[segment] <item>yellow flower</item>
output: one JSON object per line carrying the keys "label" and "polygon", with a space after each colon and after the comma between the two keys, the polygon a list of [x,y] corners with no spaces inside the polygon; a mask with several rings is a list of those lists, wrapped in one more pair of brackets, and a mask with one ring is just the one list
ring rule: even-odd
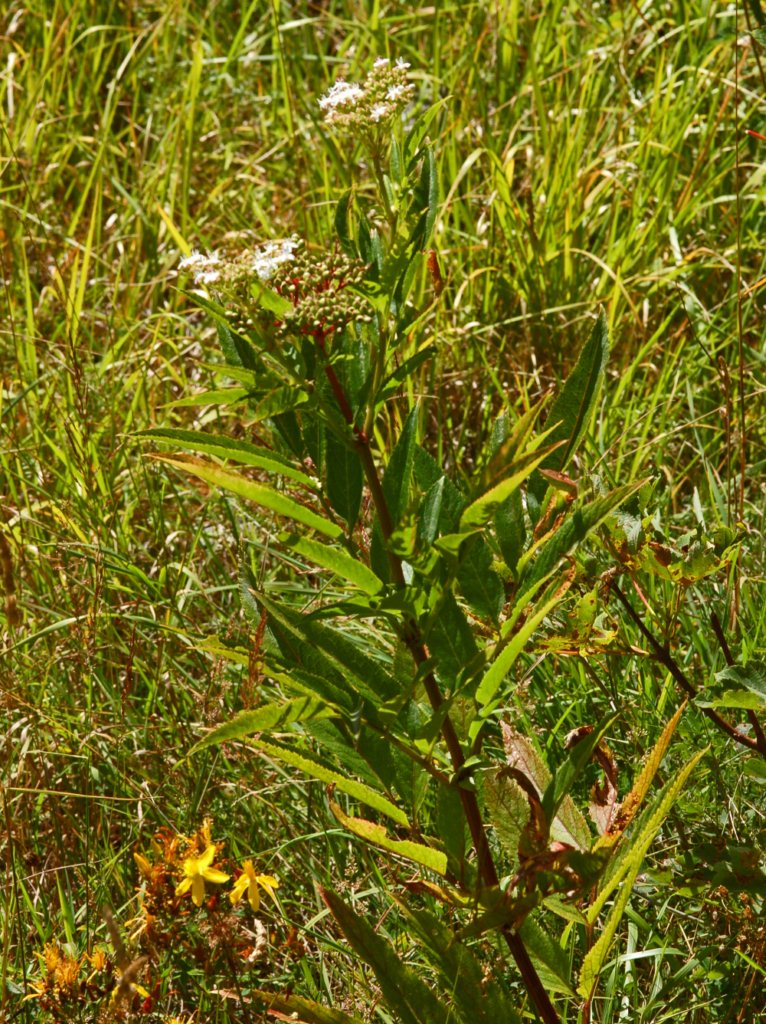
{"label": "yellow flower", "polygon": [[228,881],[230,876],[212,866],[216,851],[215,845],[211,843],[199,857],[188,856],[183,862],[182,868],[185,878],[176,886],[176,894],[181,896],[191,889],[193,902],[198,907],[202,905],[205,892],[205,880],[219,884]]}
{"label": "yellow flower", "polygon": [[232,904],[237,904],[247,889],[249,903],[254,912],[258,911],[260,904],[260,888],[273,897],[275,889],[279,887],[279,881],[271,875],[256,875],[252,861],[246,860],[243,864],[243,872],[236,881],[229,897]]}

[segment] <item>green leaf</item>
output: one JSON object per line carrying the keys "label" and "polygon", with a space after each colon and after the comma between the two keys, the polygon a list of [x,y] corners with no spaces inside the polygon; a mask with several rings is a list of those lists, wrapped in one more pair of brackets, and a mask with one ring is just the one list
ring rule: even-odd
{"label": "green leaf", "polygon": [[514,572],[523,551],[526,539],[526,532],[522,497],[520,489],[516,489],[511,494],[498,508],[494,520],[495,533],[502,556],[511,571]]}
{"label": "green leaf", "polygon": [[351,201],[353,197],[353,189],[348,189],[340,199],[337,204],[334,218],[334,225],[336,234],[340,243],[341,247],[347,255],[356,256],[356,252],[351,235],[349,221],[349,213]]}
{"label": "green leaf", "polygon": [[394,448],[385,470],[382,485],[393,526],[396,528],[407,506],[412,478],[418,430],[418,410],[417,405],[410,413]]}
{"label": "green leaf", "polygon": [[460,1021],[470,1024],[520,1024],[520,1018],[514,1005],[518,997],[504,991],[498,982],[498,977],[488,978],[482,965],[468,948],[456,938],[454,932],[426,911],[400,904],[406,919],[408,933],[413,934],[427,957],[439,971],[442,991],[453,1001],[456,1014],[452,1019],[456,1024]]}
{"label": "green leaf", "polygon": [[368,842],[397,855],[421,865],[438,874],[444,876],[447,872],[447,858],[445,853],[432,847],[406,840],[392,839],[384,826],[367,820],[347,815],[331,797],[329,803],[333,814],[344,828]]}
{"label": "green leaf", "polygon": [[343,535],[342,529],[334,523],[316,514],[270,486],[258,483],[214,464],[191,458],[182,460],[154,454],[152,458],[158,461],[172,465],[214,486],[230,492],[283,516],[287,517],[331,538],[336,539]]}
{"label": "green leaf", "polygon": [[548,992],[560,992],[572,997],[576,996],[571,981],[568,958],[564,950],[541,926],[530,914],[521,924],[518,933],[535,964],[541,979]]}
{"label": "green leaf", "polygon": [[258,364],[256,355],[253,348],[247,340],[231,329],[228,323],[216,317],[216,324],[220,346],[227,363],[234,365],[238,365],[254,370]]}
{"label": "green leaf", "polygon": [[715,678],[717,682],[729,688],[737,690],[744,689],[748,690],[762,698],[766,698],[766,663],[752,660],[745,666],[736,665],[728,667],[716,673]]}
{"label": "green leaf", "polygon": [[355,528],[362,500],[364,478],[362,466],[358,455],[330,433],[327,439],[326,460],[325,465],[327,481],[327,496],[336,512],[347,522],[350,533]]}
{"label": "green leaf", "polygon": [[[549,437],[549,442],[566,442],[546,458],[541,468],[560,472],[566,468],[588,426],[593,411],[605,370],[609,352],[609,339],[606,315],[602,312],[572,371],[550,410],[547,422],[555,426]],[[530,483],[530,489],[541,502],[548,486],[541,474],[536,473]]]}
{"label": "green leaf", "polygon": [[258,447],[242,440],[205,434],[201,432],[171,428],[156,428],[138,432],[136,436],[160,442],[173,443],[193,451],[207,454],[263,469],[269,472],[284,476],[315,491],[317,487],[316,482],[279,455],[267,449]]}
{"label": "green leaf", "polygon": [[[412,480],[415,455],[417,447],[418,411],[416,406],[410,413],[387,464],[382,482],[382,487],[393,529],[399,527],[401,517],[407,507]],[[382,579],[389,581],[390,574],[381,527],[376,516],[373,533],[370,555],[371,566]]]}
{"label": "green leaf", "polygon": [[612,874],[600,891],[597,898],[587,911],[589,924],[593,924],[609,895],[619,886],[617,896],[595,943],[585,956],[580,973],[577,991],[585,999],[591,998],[617,929],[631,895],[634,883],[649,847],[681,790],[702,756],[707,752],[707,748],[699,752],[686,763],[682,769],[669,780],[662,792],[658,803],[623,855],[619,871]]}
{"label": "green leaf", "polygon": [[520,566],[522,573],[518,591],[526,597],[555,570],[563,558],[567,555],[610,515],[612,511],[638,491],[647,481],[642,480],[620,487],[580,508],[575,507],[569,510],[564,521],[547,540],[543,542],[536,552],[527,551]]}
{"label": "green leaf", "polygon": [[291,535],[280,539],[286,547],[312,562],[327,569],[356,586],[365,593],[371,596],[379,594],[383,587],[383,583],[366,565],[343,550],[298,535]]}
{"label": "green leaf", "polygon": [[[319,649],[343,675],[351,674],[354,678],[356,687],[361,695],[376,704],[399,697],[401,692],[397,680],[379,662],[365,654],[361,647],[349,639],[339,630],[324,625],[304,615],[290,617],[289,628],[307,643]],[[279,604],[259,592],[255,598],[268,613],[270,620],[288,622],[283,610]]]}
{"label": "green leaf", "polygon": [[482,790],[487,809],[488,818],[505,850],[511,859],[511,865],[514,869],[519,859],[519,845],[522,834],[530,819],[530,811],[529,800],[517,782],[500,769],[482,774]]}
{"label": "green leaf", "polygon": [[425,633],[425,638],[431,654],[435,661],[436,671],[443,680],[454,681],[479,652],[477,647],[473,632],[463,612],[458,605],[453,595],[448,590],[439,602],[434,615]]}
{"label": "green leaf", "polygon": [[291,411],[308,402],[309,396],[307,392],[292,385],[285,385],[271,390],[258,401],[254,409],[249,412],[251,422],[258,422],[265,419],[270,419]]}
{"label": "green leaf", "polygon": [[292,311],[293,307],[291,302],[263,284],[259,278],[251,287],[251,291],[255,300],[260,307],[274,314],[276,317],[281,318]]}
{"label": "green leaf", "polygon": [[529,476],[532,471],[544,461],[552,446],[548,445],[541,451],[530,452],[517,460],[509,469],[510,474],[475,500],[464,511],[460,520],[460,531],[466,531],[481,528],[489,522],[498,510]]}
{"label": "green leaf", "polygon": [[255,988],[250,990],[253,996],[263,1001],[268,1010],[285,1015],[284,1019],[293,1019],[301,1024],[364,1024],[360,1017],[350,1016],[337,1009],[324,1007],[310,1000],[291,994],[274,993]]}
{"label": "green leaf", "polygon": [[766,706],[766,698],[750,690],[730,690],[720,697],[710,698],[697,697],[694,702],[696,706],[704,708],[706,707],[732,709],[760,711]]}
{"label": "green leaf", "polygon": [[296,768],[310,777],[334,786],[339,790],[384,815],[403,827],[408,827],[409,823],[407,817],[402,810],[380,793],[366,784],[341,774],[313,755],[302,754],[281,744],[266,741],[259,737],[247,741],[248,745],[268,756]]}
{"label": "green leaf", "polygon": [[563,598],[566,590],[556,585],[548,589],[542,596],[535,607],[528,612],[523,624],[508,642],[499,645],[499,653],[495,654],[476,691],[475,698],[479,705],[483,707],[483,713],[488,714],[491,709],[490,705],[507,675],[528,641],[537,630],[543,621]]}
{"label": "green leaf", "polygon": [[473,537],[462,549],[460,563],[456,576],[458,587],[473,613],[479,618],[497,624],[505,598],[505,591],[501,580],[492,569],[492,554],[487,544],[479,537]]}
{"label": "green leaf", "polygon": [[187,756],[189,757],[209,747],[244,739],[254,733],[282,730],[290,724],[307,721],[313,718],[325,718],[337,715],[337,711],[327,706],[324,702],[313,697],[305,696],[278,703],[265,705],[255,709],[240,712],[227,722],[208,733],[192,747]]}
{"label": "green leaf", "polygon": [[454,1023],[450,1008],[440,1001],[414,970],[404,965],[390,944],[336,894],[330,890],[322,889],[322,896],[345,937],[358,956],[372,968],[382,991],[386,1006],[403,1024],[445,1024]]}

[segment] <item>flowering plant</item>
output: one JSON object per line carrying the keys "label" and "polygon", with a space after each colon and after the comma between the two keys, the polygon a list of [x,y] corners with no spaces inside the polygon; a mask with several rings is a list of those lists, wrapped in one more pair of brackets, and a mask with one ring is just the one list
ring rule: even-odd
{"label": "flowering plant", "polygon": [[[328,131],[354,132],[368,155],[376,199],[365,204],[351,191],[337,203],[334,243],[316,247],[295,239],[267,243],[233,257],[193,254],[182,264],[204,291],[200,303],[214,316],[238,400],[266,445],[185,431],[155,430],[145,436],[195,453],[157,457],[278,517],[285,558],[300,560],[332,584],[332,594],[300,606],[256,582],[248,564],[243,566],[245,608],[258,622],[264,670],[287,691],[286,699],[246,711],[200,739],[193,752],[237,739],[328,784],[328,809],[342,826],[374,847],[386,862],[397,906],[444,986],[438,998],[362,916],[329,888],[323,899],[352,948],[372,966],[391,1013],[407,1021],[519,1020],[517,990],[494,963],[500,946],[512,957],[533,1011],[547,1024],[557,1024],[571,1002],[589,1005],[644,854],[698,758],[679,771],[648,818],[636,818],[679,718],[676,714],[621,804],[618,798],[616,763],[603,739],[614,718],[574,731],[563,763],[549,770],[532,739],[506,721],[520,655],[545,630],[575,581],[582,545],[626,502],[641,502],[644,482],[596,492],[568,475],[590,421],[606,367],[608,336],[601,318],[539,431],[545,400],[515,416],[503,411],[472,471],[450,474],[434,455],[440,446],[427,436],[427,380],[422,374],[436,345],[431,314],[449,292],[433,242],[440,206],[436,156],[426,137],[427,113],[405,130],[402,118],[415,98],[406,62],[377,61],[362,84],[339,79],[318,102]],[[606,777],[591,803],[594,831],[575,803],[572,789],[592,758]],[[275,883],[246,863],[230,899],[247,895],[253,909]],[[208,848],[188,866],[180,888],[200,898],[214,860]],[[325,1020],[305,999],[270,993],[273,1012]],[[579,927],[577,975],[560,946]],[[486,933],[498,938],[491,955],[473,941]]]}

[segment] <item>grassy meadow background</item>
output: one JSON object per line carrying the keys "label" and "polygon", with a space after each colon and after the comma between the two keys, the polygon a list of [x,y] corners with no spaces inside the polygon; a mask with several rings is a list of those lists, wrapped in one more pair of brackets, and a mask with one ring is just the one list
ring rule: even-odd
{"label": "grassy meadow background", "polygon": [[[499,0],[419,6],[342,0],[201,3],[13,0],[0,15],[0,375],[0,535],[6,613],[0,618],[0,768],[3,879],[0,1020],[52,1020],[29,995],[44,944],[56,940],[79,952],[108,939],[101,907],[110,905],[121,930],[136,913],[136,852],[163,828],[191,834],[208,815],[233,857],[251,857],[282,884],[267,912],[268,953],[236,969],[238,989],[210,975],[202,939],[162,981],[142,1020],[246,1021],[260,1019],[239,996],[248,984],[287,988],[371,1020],[384,1020],[373,981],[332,934],[316,884],[328,880],[381,910],[381,927],[396,936],[376,858],[328,814],[322,789],[239,747],[182,760],[202,730],[259,701],[272,684],[260,671],[257,636],[241,609],[238,580],[242,559],[295,593],[317,585],[298,562],[288,574],[272,552],[280,525],[149,460],[134,432],[159,425],[206,429],[259,440],[238,412],[188,399],[224,383],[214,328],[181,290],[176,268],[182,253],[298,235],[331,245],[334,209],[361,154],[323,126],[317,101],[339,75],[360,79],[379,55],[409,61],[418,107],[439,107],[430,129],[438,159],[443,201],[434,241],[445,282],[441,301],[418,326],[413,345],[434,338],[438,357],[421,375],[419,393],[429,403],[428,444],[459,479],[503,405],[518,411],[567,372],[602,306],[614,341],[608,379],[581,469],[616,483],[654,475],[664,535],[671,544],[728,526],[742,534],[744,551],[735,568],[689,589],[657,629],[678,640],[678,659],[702,677],[725,664],[709,620],[715,609],[738,659],[758,659],[764,652],[764,333],[766,142],[746,132],[766,132],[766,51],[752,34],[765,19],[759,3],[657,0],[630,3]],[[652,850],[651,866],[634,896],[596,1019],[747,1023],[766,1015],[765,932],[726,852],[736,848],[755,879],[766,842],[762,772],[691,712],[679,730],[678,764],[707,743],[712,748]],[[567,731],[620,703],[625,709],[615,754],[630,767],[655,740],[679,697],[650,657],[591,668],[583,658],[531,655],[515,715],[547,751],[560,751]],[[630,622],[616,622],[629,645],[645,644]],[[97,1004],[77,1019],[97,1020]]]}

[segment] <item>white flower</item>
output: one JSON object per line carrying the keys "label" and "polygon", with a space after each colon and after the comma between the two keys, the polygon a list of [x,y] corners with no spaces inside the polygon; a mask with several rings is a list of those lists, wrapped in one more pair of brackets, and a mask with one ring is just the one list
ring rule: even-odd
{"label": "white flower", "polygon": [[408,88],[406,84],[398,83],[391,86],[386,93],[386,98],[395,103],[399,98],[407,96],[408,92]]}
{"label": "white flower", "polygon": [[342,79],[338,79],[324,97],[320,97],[319,104],[323,110],[328,109],[331,111],[340,106],[353,106],[364,97],[364,90],[359,86],[355,84],[346,82]]}
{"label": "white flower", "polygon": [[207,270],[220,263],[220,258],[219,254],[215,252],[206,255],[194,249],[191,254],[183,258],[179,264],[179,270],[184,270],[189,269],[195,272]]}
{"label": "white flower", "polygon": [[294,258],[294,252],[300,246],[300,241],[295,237],[266,243],[253,255],[252,268],[259,278],[263,280],[269,280],[278,266],[286,262],[291,262]]}
{"label": "white flower", "polygon": [[391,111],[389,106],[387,104],[379,103],[372,107],[370,114],[372,120],[377,123],[387,117]]}
{"label": "white flower", "polygon": [[374,62],[373,67],[377,68],[386,66],[390,63],[389,58],[383,57],[378,57]]}
{"label": "white flower", "polygon": [[411,67],[410,63],[404,61],[401,57],[396,60],[396,68],[408,69]]}

